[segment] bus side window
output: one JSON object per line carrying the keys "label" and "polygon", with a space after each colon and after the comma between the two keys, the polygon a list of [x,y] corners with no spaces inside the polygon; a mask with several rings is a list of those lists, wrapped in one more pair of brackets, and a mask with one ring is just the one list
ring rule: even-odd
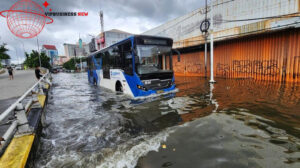
{"label": "bus side window", "polygon": [[132,62],[133,62],[132,58],[131,47],[131,43],[130,41],[122,45],[122,58],[123,64],[122,62],[124,72],[129,75],[133,75],[133,66]]}
{"label": "bus side window", "polygon": [[95,70],[94,55],[91,59],[91,69],[94,70]]}
{"label": "bus side window", "polygon": [[98,66],[102,66],[100,65],[101,61],[101,53],[99,53],[95,56],[96,64]]}
{"label": "bus side window", "polygon": [[90,67],[90,61],[89,63],[90,58],[88,56],[87,61],[87,66],[88,70]]}

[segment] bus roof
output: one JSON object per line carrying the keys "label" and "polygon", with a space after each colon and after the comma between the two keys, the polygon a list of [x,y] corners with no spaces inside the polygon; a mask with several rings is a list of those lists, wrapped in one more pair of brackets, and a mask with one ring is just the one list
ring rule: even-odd
{"label": "bus roof", "polygon": [[102,51],[107,49],[107,48],[115,46],[120,44],[128,40],[135,40],[133,39],[138,37],[143,38],[147,38],[145,37],[153,38],[162,39],[173,40],[172,38],[166,37],[155,36],[145,35],[133,35],[131,36],[126,38],[116,43],[102,49],[98,51],[96,51],[90,54],[88,57],[90,57],[100,52],[102,52]]}

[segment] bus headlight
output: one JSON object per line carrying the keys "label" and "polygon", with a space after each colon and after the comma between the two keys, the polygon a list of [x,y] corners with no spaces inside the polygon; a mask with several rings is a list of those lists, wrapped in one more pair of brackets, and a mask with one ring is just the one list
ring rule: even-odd
{"label": "bus headlight", "polygon": [[143,87],[145,86],[137,85],[137,88],[142,90],[147,91],[147,88]]}

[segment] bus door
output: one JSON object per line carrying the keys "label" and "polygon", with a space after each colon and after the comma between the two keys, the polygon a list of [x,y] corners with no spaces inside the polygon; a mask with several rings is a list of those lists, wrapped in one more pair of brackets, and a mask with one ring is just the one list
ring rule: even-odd
{"label": "bus door", "polygon": [[129,41],[123,44],[122,45],[122,54],[121,54],[123,70],[124,70],[125,74],[129,75],[133,75],[133,63],[132,52],[131,41]]}

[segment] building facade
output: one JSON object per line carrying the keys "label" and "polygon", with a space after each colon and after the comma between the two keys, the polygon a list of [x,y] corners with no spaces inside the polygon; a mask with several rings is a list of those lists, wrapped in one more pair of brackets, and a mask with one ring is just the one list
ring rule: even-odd
{"label": "building facade", "polygon": [[71,58],[69,58],[65,56],[59,55],[58,57],[54,62],[55,65],[62,65],[70,59]]}
{"label": "building facade", "polygon": [[215,0],[213,3],[213,11],[209,3],[207,7],[200,8],[185,15],[172,20],[141,34],[169,37],[175,41],[173,48],[178,48],[187,47],[205,43],[205,34],[200,31],[200,23],[205,20],[205,15],[207,10],[207,19],[210,20],[212,14],[213,16],[213,27],[214,29],[213,34],[216,41],[230,38],[233,36],[240,36],[246,34],[257,33],[258,31],[275,30],[296,26],[300,27],[300,24],[292,24],[295,23],[300,22],[300,17],[286,17],[289,16],[299,14],[300,8],[300,0],[222,0]]}
{"label": "building facade", "polygon": [[[250,78],[260,80],[290,82],[300,82],[300,33],[300,17],[295,17],[300,15],[300,0],[245,0],[233,1],[215,0],[213,10],[209,7],[207,8],[208,14],[208,19],[213,13],[213,25],[214,29],[213,33],[214,39],[214,57],[213,68],[215,77],[234,78]],[[177,75],[193,76],[209,76],[210,72],[210,58],[208,52],[207,62],[205,66],[204,46],[205,42],[209,43],[211,34],[206,35],[200,31],[200,24],[205,18],[206,8],[201,8],[181,17],[175,19],[153,29],[147,31],[142,34],[170,37],[174,39],[173,48],[177,48],[181,53],[181,61],[178,63],[175,55],[173,59],[173,64],[174,70]]]}
{"label": "building facade", "polygon": [[[102,33],[101,33],[92,40],[90,44],[90,49],[96,51],[96,50],[100,50],[111,45],[120,41],[133,35],[127,32],[115,29],[111,29],[113,30],[106,31]],[[95,47],[93,46],[94,44],[95,46]]]}
{"label": "building facade", "polygon": [[50,59],[50,64],[53,65],[54,65],[55,60],[58,58],[58,50],[57,50],[55,45],[42,45],[42,47],[41,52],[46,54]]}
{"label": "building facade", "polygon": [[88,56],[90,52],[89,51],[89,45],[83,42],[78,42],[75,44],[70,44],[66,43],[62,44],[64,45],[65,56],[69,59],[76,57],[86,57]]}

